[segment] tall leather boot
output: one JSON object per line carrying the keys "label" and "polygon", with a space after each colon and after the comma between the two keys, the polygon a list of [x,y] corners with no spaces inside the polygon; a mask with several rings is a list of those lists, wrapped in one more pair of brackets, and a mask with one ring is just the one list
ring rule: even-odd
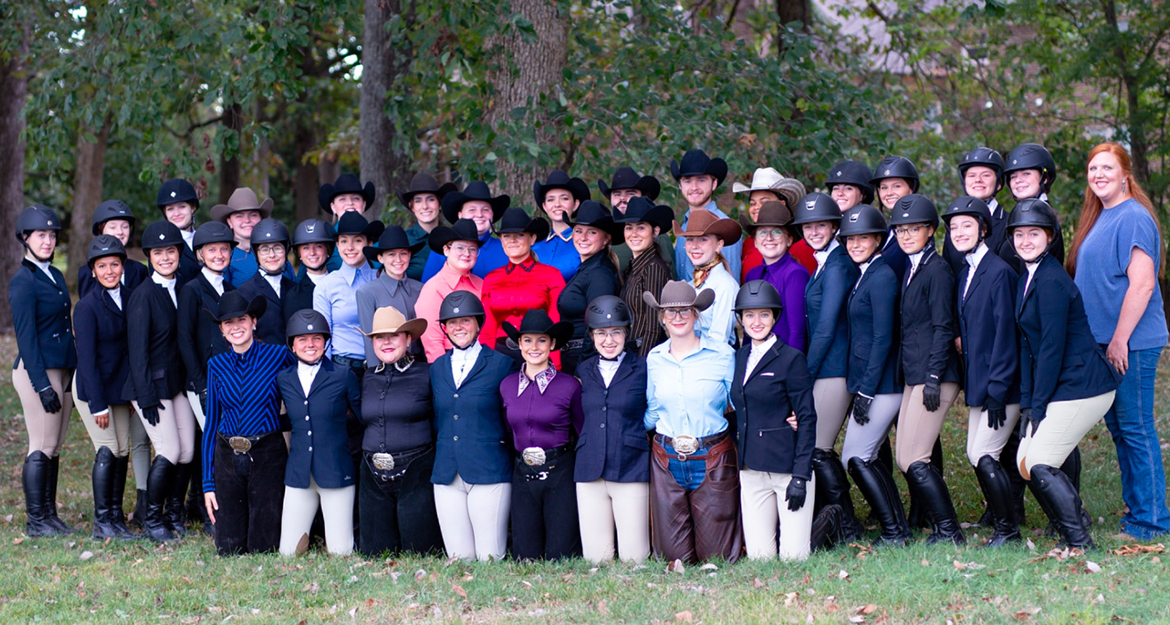
{"label": "tall leather boot", "polygon": [[984,543],[984,547],[998,547],[1011,542],[1019,542],[1021,538],[1018,526],[1015,521],[1011,498],[1011,484],[1000,463],[989,455],[983,455],[975,468],[977,478],[986,500],[988,509],[992,511],[993,535]]}
{"label": "tall leather boot", "polygon": [[49,461],[47,455],[40,451],[36,451],[27,456],[22,467],[22,485],[25,497],[26,513],[26,534],[31,537],[48,536],[53,536],[59,533],[55,527],[48,521],[45,510],[46,505],[45,496],[46,491],[45,484],[47,478]]}
{"label": "tall leather boot", "polygon": [[164,515],[164,522],[170,530],[178,539],[186,536],[186,527],[187,511],[185,501],[186,494],[188,489],[191,471],[191,465],[187,463],[175,465],[174,473],[171,486],[167,496]]}
{"label": "tall leather boot", "polygon": [[840,505],[842,539],[846,542],[860,539],[864,533],[864,529],[855,514],[853,503],[850,496],[850,484],[843,464],[835,451],[814,449],[812,461],[812,465],[816,479],[816,498],[821,507],[832,505]]}
{"label": "tall leather boot", "polygon": [[[893,479],[895,468],[893,448],[888,435],[883,440],[878,452],[876,460],[876,466],[886,471],[891,480]],[[867,521],[871,524],[880,524],[876,514],[871,508]],[[895,425],[897,420],[895,417]]]}
{"label": "tall leather boot", "polygon": [[[1074,489],[1079,494],[1081,490],[1082,456],[1078,445],[1072,451],[1061,466],[1060,469],[1069,479]],[[1082,506],[1081,513],[1084,523],[1087,528],[1091,528],[1093,523],[1092,518],[1086,509]]]}
{"label": "tall leather boot", "polygon": [[1082,502],[1071,481],[1062,471],[1046,465],[1036,465],[1031,470],[1031,479],[1029,485],[1035,497],[1041,501],[1052,522],[1060,534],[1062,542],[1068,547],[1089,550],[1096,548],[1088,528],[1084,523],[1081,513]]}
{"label": "tall leather boot", "polygon": [[874,546],[906,546],[911,535],[897,491],[892,479],[884,469],[873,462],[867,462],[855,457],[849,460],[849,474],[877,517],[881,528],[881,534],[873,542]]}
{"label": "tall leather boot", "polygon": [[140,536],[132,532],[128,527],[123,506],[125,487],[129,464],[129,456],[114,458],[114,469],[111,496],[111,503],[112,523],[116,530],[116,538],[123,540],[128,540],[140,538]]}
{"label": "tall leather boot", "polygon": [[930,516],[934,531],[926,541],[928,545],[946,541],[959,545],[965,542],[949,492],[942,476],[932,464],[921,462],[916,462],[911,464],[907,472],[908,478],[913,481],[913,488],[918,492],[921,504]]}
{"label": "tall leather boot", "polygon": [[136,489],[136,494],[135,507],[131,514],[130,524],[142,529],[144,524],[144,520],[146,516],[146,511],[147,491],[142,489]]}
{"label": "tall leather boot", "polygon": [[57,508],[57,490],[60,462],[60,456],[49,458],[49,464],[45,487],[46,491],[46,508],[45,512],[47,520],[56,528],[58,533],[64,535],[72,534],[77,532],[77,530],[69,526],[62,520],[58,517]]}
{"label": "tall leather boot", "polygon": [[146,537],[156,542],[173,542],[177,539],[166,524],[164,517],[164,508],[168,493],[174,483],[175,466],[169,460],[162,456],[156,456],[151,464],[147,482],[147,488],[145,498],[145,512],[142,522],[143,532]]}
{"label": "tall leather boot", "polygon": [[810,535],[810,551],[830,550],[835,546],[846,542],[843,524],[844,520],[844,511],[839,504],[829,504],[824,506],[815,514],[812,524]]}
{"label": "tall leather boot", "polygon": [[1013,428],[1000,454],[1001,464],[1010,482],[1012,494],[1011,498],[1012,508],[1017,525],[1022,526],[1026,524],[1026,517],[1024,499],[1027,488],[1027,481],[1021,476],[1017,462],[1017,458],[1020,440],[1017,431]]}
{"label": "tall leather boot", "polygon": [[92,483],[94,507],[92,538],[96,540],[103,540],[117,537],[118,532],[113,523],[112,496],[115,464],[113,452],[107,447],[103,446],[96,453],[92,469]]}

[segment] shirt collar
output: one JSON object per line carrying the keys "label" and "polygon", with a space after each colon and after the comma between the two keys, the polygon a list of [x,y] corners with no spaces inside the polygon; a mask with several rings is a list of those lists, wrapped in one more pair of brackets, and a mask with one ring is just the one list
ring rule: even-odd
{"label": "shirt collar", "polygon": [[526,273],[530,273],[535,267],[537,263],[536,259],[530,255],[527,260],[521,263],[515,263],[509,262],[505,267],[505,274],[510,274],[517,268],[523,269]]}
{"label": "shirt collar", "polygon": [[824,265],[828,257],[839,245],[838,241],[835,236],[830,242],[829,245],[822,250],[818,251],[814,251],[814,257],[818,264],[818,268]]}
{"label": "shirt collar", "polygon": [[753,340],[751,344],[750,354],[755,357],[759,357],[774,345],[777,339],[776,334],[770,334],[766,340],[762,343],[757,345]]}
{"label": "shirt collar", "polygon": [[368,262],[357,268],[351,266],[343,262],[337,272],[341,274],[347,285],[351,286],[355,286],[356,282],[360,276],[366,276],[372,269]]}
{"label": "shirt collar", "polygon": [[224,281],[222,273],[215,272],[209,269],[206,267],[201,268],[201,272],[205,279],[214,286],[222,288]]}
{"label": "shirt collar", "polygon": [[965,255],[965,261],[971,268],[972,274],[988,251],[988,248],[985,242],[981,242],[974,251]]}
{"label": "shirt collar", "polygon": [[923,248],[923,249],[916,253],[908,255],[908,257],[911,267],[916,272],[919,266],[925,259],[933,249],[929,244]]}
{"label": "shirt collar", "polygon": [[49,275],[50,262],[46,261],[41,261],[33,256],[31,255],[26,255],[25,259],[32,263],[42,271]]}
{"label": "shirt collar", "polygon": [[442,267],[436,277],[440,277],[446,284],[450,290],[454,290],[459,286],[462,281],[467,280],[470,284],[474,284],[474,274],[469,273],[465,275],[452,268],[449,263],[444,262]]}
{"label": "shirt collar", "polygon": [[534,379],[530,379],[526,372],[526,364],[521,371],[517,396],[523,393],[526,388],[533,382],[537,384],[538,392],[542,395],[557,374],[556,368],[551,365],[536,375]]}
{"label": "shirt collar", "polygon": [[565,229],[559,232],[550,231],[550,234],[546,237],[546,241],[551,241],[555,237],[560,239],[565,242],[570,242],[572,234],[572,227],[566,227]]}
{"label": "shirt collar", "polygon": [[474,361],[478,356],[482,348],[482,344],[476,339],[468,348],[462,349],[452,346],[452,359],[467,360]]}
{"label": "shirt collar", "polygon": [[159,273],[152,273],[151,276],[152,281],[161,286],[169,290],[173,290],[176,283],[176,278],[165,279]]}

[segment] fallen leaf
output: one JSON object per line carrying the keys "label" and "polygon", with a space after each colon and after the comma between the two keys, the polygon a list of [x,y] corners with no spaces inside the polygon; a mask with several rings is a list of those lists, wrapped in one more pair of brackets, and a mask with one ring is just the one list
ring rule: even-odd
{"label": "fallen leaf", "polygon": [[675,560],[668,564],[666,572],[671,573],[669,572],[680,573],[685,573],[685,568],[680,558]]}
{"label": "fallen leaf", "polygon": [[718,569],[718,566],[713,563],[708,563],[701,565],[700,570],[709,571],[707,570],[713,571]]}
{"label": "fallen leaf", "polygon": [[13,545],[18,545],[24,542],[25,541],[25,537],[17,537],[19,538],[14,538],[12,542]]}
{"label": "fallen leaf", "polygon": [[767,585],[757,577],[753,579],[753,587],[756,589],[764,588]]}
{"label": "fallen leaf", "polygon": [[607,615],[609,614],[609,610],[607,602],[603,599],[597,603],[597,609],[600,614]]}
{"label": "fallen leaf", "polygon": [[675,621],[680,622],[690,623],[694,620],[692,611],[683,611],[675,614],[674,619]]}
{"label": "fallen leaf", "polygon": [[956,560],[954,560],[953,563],[955,569],[958,570],[964,570],[967,568],[967,564]]}
{"label": "fallen leaf", "polygon": [[425,570],[420,568],[415,572],[415,576],[416,580],[422,581],[426,576],[426,572]]}
{"label": "fallen leaf", "polygon": [[1036,547],[1036,546],[1033,541],[1029,538],[1027,538],[1025,543],[1027,547],[1030,551],[1035,551]]}
{"label": "fallen leaf", "polygon": [[452,584],[452,589],[456,594],[465,599],[467,598],[467,591],[461,586],[457,584]]}
{"label": "fallen leaf", "polygon": [[849,623],[865,623],[866,621],[865,617],[861,615],[853,615],[848,618]]}
{"label": "fallen leaf", "polygon": [[1093,573],[1097,573],[1101,571],[1101,567],[1096,562],[1086,560],[1085,563],[1085,567],[1088,572]]}
{"label": "fallen leaf", "polygon": [[870,614],[874,612],[878,607],[874,604],[868,604],[856,610],[858,614]]}
{"label": "fallen leaf", "polygon": [[838,577],[836,578],[843,580],[848,578],[850,574],[843,569],[841,569],[836,576]]}
{"label": "fallen leaf", "polygon": [[351,620],[355,620],[356,622],[356,614],[359,608],[355,606],[355,607],[351,609],[348,613],[351,618]]}
{"label": "fallen leaf", "polygon": [[84,551],[79,555],[80,560],[85,561],[91,559],[95,554],[91,551]]}
{"label": "fallen leaf", "polygon": [[1031,613],[1024,611],[1017,611],[1013,616],[1014,619],[1021,622],[1029,622],[1032,617]]}
{"label": "fallen leaf", "polygon": [[923,558],[920,563],[920,565],[924,567],[929,566],[930,566],[930,562],[925,558]]}
{"label": "fallen leaf", "polygon": [[1165,549],[1164,545],[1159,543],[1154,545],[1145,545],[1137,544],[1125,545],[1117,549],[1110,552],[1116,555],[1126,556],[1137,555],[1145,553],[1165,553]]}

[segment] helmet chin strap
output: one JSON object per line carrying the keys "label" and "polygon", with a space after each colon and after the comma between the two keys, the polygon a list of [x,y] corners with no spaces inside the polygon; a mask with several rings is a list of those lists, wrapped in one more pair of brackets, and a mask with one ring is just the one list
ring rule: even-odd
{"label": "helmet chin strap", "polygon": [[51,263],[55,255],[55,248],[53,253],[50,254],[48,258],[41,258],[31,247],[27,242],[29,237],[27,234],[22,238],[21,242],[27,253],[39,262],[46,263]]}

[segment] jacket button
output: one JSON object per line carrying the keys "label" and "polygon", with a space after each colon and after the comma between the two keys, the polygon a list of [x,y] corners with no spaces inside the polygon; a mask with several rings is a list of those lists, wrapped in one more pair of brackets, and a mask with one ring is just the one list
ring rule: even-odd
{"label": "jacket button", "polygon": [[454,393],[456,394],[453,394],[453,398],[459,398],[459,394],[458,393]]}
{"label": "jacket button", "polygon": [[308,405],[308,401],[306,401],[308,400],[304,401],[304,405]]}
{"label": "jacket button", "polygon": [[459,437],[457,435],[453,437],[453,441],[458,441],[459,439]]}
{"label": "jacket button", "polygon": [[309,421],[311,417],[307,416],[305,418],[306,421]]}
{"label": "jacket button", "polygon": [[458,420],[459,419],[459,415],[454,415],[453,418],[454,420]]}
{"label": "jacket button", "polygon": [[308,437],[309,436],[312,436],[312,432],[311,430],[307,432]]}
{"label": "jacket button", "polygon": [[607,409],[606,407],[602,407],[601,411],[605,412]]}
{"label": "jacket button", "polygon": [[605,423],[601,423],[600,426],[600,428],[604,429],[606,426],[606,424]]}
{"label": "jacket button", "polygon": [[312,446],[309,446],[308,449],[308,451],[312,452]]}

